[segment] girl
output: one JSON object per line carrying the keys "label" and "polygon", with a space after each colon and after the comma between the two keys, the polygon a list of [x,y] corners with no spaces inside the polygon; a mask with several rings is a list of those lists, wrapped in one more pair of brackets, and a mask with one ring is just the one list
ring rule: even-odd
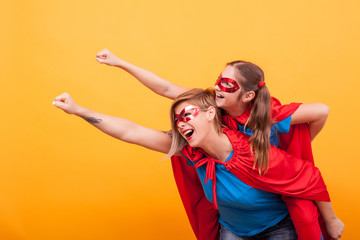
{"label": "girl", "polygon": [[[264,82],[264,75],[262,70],[254,64],[241,61],[237,61],[227,64],[225,68],[220,75],[222,78],[236,80],[231,83],[225,81],[220,88],[220,84],[215,84],[216,96],[216,102],[217,106],[223,109],[227,115],[234,117],[242,116],[251,106],[257,92],[259,82]],[[104,49],[96,55],[96,60],[100,63],[112,66],[118,67],[128,72],[136,78],[147,87],[159,95],[172,99],[181,94],[191,89],[189,88],[177,85],[166,80],[147,70],[134,65],[123,60],[111,53],[108,49]],[[312,103],[310,104],[301,104],[291,117],[291,125],[302,123],[309,123],[311,139],[313,140],[321,130],[328,116],[329,111],[329,107],[320,103]],[[269,95],[266,85],[261,89]],[[237,83],[237,88],[232,86]],[[231,84],[226,86],[224,84]]]}

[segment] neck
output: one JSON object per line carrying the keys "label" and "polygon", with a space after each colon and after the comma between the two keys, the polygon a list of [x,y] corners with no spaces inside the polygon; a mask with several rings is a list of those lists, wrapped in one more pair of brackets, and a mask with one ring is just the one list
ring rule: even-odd
{"label": "neck", "polygon": [[217,159],[224,162],[228,157],[233,149],[230,141],[226,135],[226,134],[222,133],[220,136],[215,132],[216,136],[213,134],[207,136],[207,140],[200,146],[208,155],[215,159]]}
{"label": "neck", "polygon": [[225,110],[228,115],[232,117],[236,117],[240,116],[244,113],[248,106],[248,104],[241,104],[237,105],[230,109],[226,110]]}

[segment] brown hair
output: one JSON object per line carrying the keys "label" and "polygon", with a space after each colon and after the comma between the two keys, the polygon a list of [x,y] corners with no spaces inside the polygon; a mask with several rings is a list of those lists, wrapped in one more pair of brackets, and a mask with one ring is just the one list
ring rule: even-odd
{"label": "brown hair", "polygon": [[173,134],[172,143],[170,150],[166,157],[167,158],[172,156],[179,151],[186,145],[186,141],[179,132],[177,127],[177,123],[175,121],[175,108],[181,103],[186,101],[199,107],[200,107],[200,111],[207,111],[210,106],[214,107],[216,111],[216,115],[213,121],[216,130],[219,135],[222,133],[222,125],[220,121],[220,109],[216,106],[214,90],[209,88],[205,90],[197,88],[194,88],[182,94],[175,98],[171,106],[170,111],[170,118],[172,130]]}
{"label": "brown hair", "polygon": [[249,140],[251,145],[252,153],[253,155],[255,151],[255,156],[254,169],[257,164],[260,175],[267,172],[269,163],[270,140],[271,118],[271,100],[269,91],[266,85],[259,87],[260,82],[264,81],[264,74],[261,68],[252,63],[244,61],[234,61],[227,64],[227,66],[232,66],[238,71],[239,75],[237,79],[241,87],[241,95],[251,91],[255,91],[255,96],[251,103],[252,105],[250,116],[245,125],[248,125],[253,133]]}

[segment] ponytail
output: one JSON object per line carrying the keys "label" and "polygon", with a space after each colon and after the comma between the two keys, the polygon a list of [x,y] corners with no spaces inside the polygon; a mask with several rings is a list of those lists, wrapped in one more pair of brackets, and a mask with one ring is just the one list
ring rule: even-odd
{"label": "ponytail", "polygon": [[235,61],[227,64],[238,70],[239,74],[241,75],[238,79],[241,86],[242,95],[249,91],[254,91],[255,95],[254,99],[252,101],[252,109],[249,117],[245,125],[246,128],[247,124],[253,133],[249,140],[251,152],[254,156],[255,159],[254,164],[254,170],[257,166],[260,175],[266,174],[269,164],[270,141],[271,119],[271,102],[270,93],[264,82],[264,74],[260,67],[252,63],[243,61]]}
{"label": "ponytail", "polygon": [[258,91],[256,95],[252,109],[247,124],[249,126],[253,133],[249,140],[251,145],[251,152],[255,155],[254,168],[257,164],[258,170],[260,175],[266,174],[269,164],[270,138],[271,123],[270,110],[270,94],[266,86],[262,86]]}

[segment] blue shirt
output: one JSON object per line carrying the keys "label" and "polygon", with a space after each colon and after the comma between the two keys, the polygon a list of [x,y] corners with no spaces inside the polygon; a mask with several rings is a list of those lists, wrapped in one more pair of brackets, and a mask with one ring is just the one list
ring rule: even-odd
{"label": "blue shirt", "polygon": [[[221,164],[215,163],[217,197],[219,214],[220,212],[219,222],[232,232],[238,235],[245,236],[252,236],[261,232],[268,228],[273,226],[279,222],[289,214],[286,206],[280,195],[269,192],[256,189],[246,184],[239,179]],[[279,139],[279,133],[288,133],[290,128],[291,116],[271,126],[270,143],[278,147]],[[205,184],[206,164],[196,169],[202,184],[206,198],[213,203],[213,195],[212,180],[209,179]],[[249,128],[244,129],[244,125],[238,124],[238,130],[250,136],[253,134]],[[190,165],[194,165],[197,163],[191,161],[185,157]],[[232,158],[233,152],[232,152],[225,162]]]}
{"label": "blue shirt", "polygon": [[[281,133],[285,134],[289,133],[291,120],[291,116],[290,116],[285,119],[272,125],[271,127],[270,140],[270,144],[275,146],[278,147],[279,143],[279,133]],[[244,125],[240,123],[238,123],[238,131],[240,131],[250,136],[253,135],[253,134],[249,127],[247,125],[245,130],[244,128]]]}
{"label": "blue shirt", "polygon": [[[216,173],[216,189],[219,214],[220,212],[219,222],[235,234],[243,236],[252,236],[263,231],[268,228],[273,226],[279,222],[289,214],[287,208],[280,195],[256,189],[246,184],[239,179],[221,164],[215,163]],[[204,183],[206,171],[206,164],[196,169],[202,184],[206,198],[213,203],[212,180],[208,179],[208,183]],[[189,165],[193,165],[197,163],[187,159]],[[233,153],[232,152],[225,162],[232,158]]]}

